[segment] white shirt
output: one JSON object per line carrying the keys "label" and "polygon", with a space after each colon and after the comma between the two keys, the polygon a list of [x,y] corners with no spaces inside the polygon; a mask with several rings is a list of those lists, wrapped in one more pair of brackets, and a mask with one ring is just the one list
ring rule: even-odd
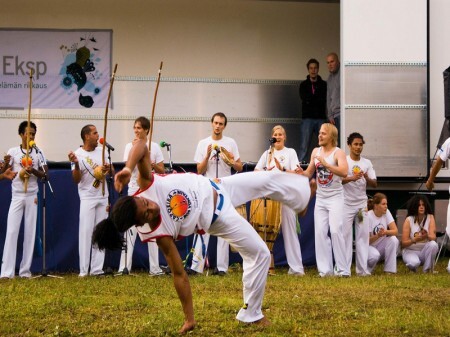
{"label": "white shirt", "polygon": [[[81,180],[78,184],[78,189],[80,200],[89,199],[100,199],[108,197],[108,189],[105,185],[105,196],[102,195],[102,183],[98,184],[97,188],[93,186],[93,185],[96,180],[93,175],[95,167],[102,166],[102,147],[97,147],[92,151],[86,151],[81,147],[74,152],[77,157],[82,176],[81,175]],[[71,163],[71,169],[74,170],[75,168],[75,163]],[[105,151],[105,162],[107,162],[106,153]]]}
{"label": "white shirt", "polygon": [[[158,144],[154,142],[151,142],[151,150],[150,155],[151,163],[159,163],[165,161],[161,150]],[[137,165],[133,170],[128,187],[128,195],[133,195],[139,188],[137,181],[138,174],[138,170]],[[128,143],[125,147],[123,159],[126,162],[128,159],[129,153],[133,145],[132,143]]]}
{"label": "white shirt", "polygon": [[[429,227],[431,216],[429,215],[428,214],[425,220],[421,225],[417,222],[415,222],[415,218],[414,216],[410,216],[408,217],[410,226],[410,239],[412,239],[421,232],[422,229],[426,230],[429,234]],[[416,243],[411,245],[406,249],[417,250],[421,251],[428,241],[428,240],[424,239],[426,240],[416,242]]]}
{"label": "white shirt", "polygon": [[[385,215],[384,213],[381,217],[377,217],[373,211],[374,210],[370,210],[368,213],[369,232],[373,235],[376,235],[381,228],[388,230],[388,225],[392,222],[394,221],[393,217],[389,210],[388,209]],[[384,237],[380,237],[375,241],[371,243],[371,245],[375,245]]]}
{"label": "white shirt", "polygon": [[[366,203],[368,198],[367,199],[366,188],[367,182],[364,176],[356,181],[352,181],[347,183],[343,185],[344,191],[344,204],[352,206],[357,206],[362,203]],[[360,172],[366,173],[370,179],[376,179],[376,174],[371,161],[365,158],[361,157],[359,161],[352,160],[349,154],[347,157],[348,167],[348,177],[354,176]]]}
{"label": "white shirt", "polygon": [[[207,149],[210,144],[224,147],[228,151],[234,155],[234,159],[238,160],[240,157],[238,149],[236,142],[232,138],[224,136],[219,140],[213,140],[211,136],[201,140],[199,143],[198,143],[194,158],[194,162],[198,163],[202,162],[205,157],[207,153]],[[218,165],[218,172],[217,177],[222,177],[231,175],[231,168],[219,157],[218,163],[215,155],[217,151],[212,150],[208,162],[206,171],[203,175],[209,178],[216,178],[216,165]]]}
{"label": "white shirt", "polygon": [[213,188],[209,180],[203,176],[190,173],[178,173],[167,175],[160,175],[154,174],[154,180],[148,188],[136,195],[150,199],[158,204],[160,208],[161,222],[156,229],[151,230],[148,224],[141,227],[137,227],[142,242],[153,241],[158,238],[168,236],[177,240],[190,235],[194,233],[198,230],[208,230],[211,224],[214,210],[213,199]]}
{"label": "white shirt", "polygon": [[[439,150],[438,156],[440,157],[442,161],[445,161],[450,158],[450,138],[448,138],[444,143]],[[450,191],[450,184],[449,186],[449,193]]]}
{"label": "white shirt", "polygon": [[[314,162],[316,170],[317,192],[317,196],[324,198],[335,196],[341,194],[343,190],[342,183],[342,179],[339,175],[334,174],[323,166],[317,159],[314,159]],[[334,155],[339,148],[336,147],[328,156],[324,158],[327,163],[331,166],[337,166],[337,163],[335,162]],[[317,155],[320,155],[322,148],[321,146],[317,152]]]}
{"label": "white shirt", "polygon": [[[10,163],[9,163],[12,168],[12,170],[18,173],[24,168],[25,159],[26,155],[26,149],[21,149],[23,147],[20,146],[9,149],[7,154],[11,156]],[[42,152],[38,153],[36,149],[30,149],[29,156],[29,162],[33,168],[37,170],[41,166],[40,161],[45,165],[46,162],[45,157]],[[24,182],[20,179],[19,174],[17,174],[12,183],[12,195],[25,195]],[[28,182],[26,195],[36,194],[38,190],[37,177],[33,175],[30,175]]]}
{"label": "white shirt", "polygon": [[[284,148],[280,150],[272,149],[273,152],[271,156],[269,149],[265,151],[260,158],[255,168],[255,169],[259,170],[263,170],[266,168],[274,167],[273,170],[279,171],[276,165],[274,157],[276,158],[280,164],[282,168],[284,168],[287,170],[295,170],[299,163],[297,154],[295,150],[291,148],[284,147]],[[270,163],[267,162],[270,160]]]}

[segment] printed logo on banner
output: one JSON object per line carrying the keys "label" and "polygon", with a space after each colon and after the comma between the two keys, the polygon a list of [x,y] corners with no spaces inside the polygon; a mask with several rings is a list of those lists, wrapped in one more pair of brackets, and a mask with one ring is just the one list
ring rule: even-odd
{"label": "printed logo on banner", "polygon": [[101,57],[97,57],[96,54],[99,50],[95,46],[97,42],[93,33],[86,37],[80,37],[79,41],[75,42],[69,46],[61,45],[60,49],[65,55],[64,62],[60,72],[64,74],[61,83],[62,87],[67,90],[67,94],[78,99],[80,105],[90,109],[94,103],[94,97],[100,93],[101,88],[97,86],[95,80],[102,76],[96,68],[94,64],[101,62]]}
{"label": "printed logo on banner", "polygon": [[59,30],[0,28],[0,108],[26,108],[28,104],[30,95],[30,81],[29,76],[32,68],[35,72],[32,81],[32,108],[104,108],[107,100],[109,83],[111,71],[111,52],[112,30]]}

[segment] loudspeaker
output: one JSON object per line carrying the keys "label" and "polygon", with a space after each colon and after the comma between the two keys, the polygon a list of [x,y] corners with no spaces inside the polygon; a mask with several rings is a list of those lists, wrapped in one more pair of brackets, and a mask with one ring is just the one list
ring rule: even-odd
{"label": "loudspeaker", "polygon": [[448,81],[449,83],[450,71],[450,67],[443,71],[444,87],[444,104],[445,114],[445,118],[448,119],[450,118],[450,87]]}

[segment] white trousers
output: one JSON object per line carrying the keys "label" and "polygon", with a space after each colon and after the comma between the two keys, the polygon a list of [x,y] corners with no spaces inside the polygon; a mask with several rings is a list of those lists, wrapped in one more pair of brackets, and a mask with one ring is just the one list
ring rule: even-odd
{"label": "white trousers", "polygon": [[[208,256],[208,248],[210,236],[208,233],[202,235],[198,235],[195,241],[194,251],[192,257],[191,269],[199,273],[203,273],[205,265],[206,260],[206,256],[203,256],[203,250]],[[228,272],[229,263],[229,245],[227,241],[219,237],[217,239],[217,252],[216,256],[217,268],[220,271]]]}
{"label": "white trousers", "polygon": [[281,228],[283,235],[284,246],[286,255],[287,262],[289,266],[288,274],[304,274],[304,270],[302,262],[302,257],[300,243],[298,238],[297,229],[297,216],[293,210],[283,204],[281,211],[281,220],[282,218]]}
{"label": "white trousers", "polygon": [[[125,255],[127,260],[126,266],[129,271],[131,271],[132,267],[133,253],[137,235],[137,230],[135,226],[133,226],[125,233],[127,245],[126,247],[127,251],[125,253],[125,249],[123,249],[121,255],[119,268],[119,272],[122,272],[125,266]],[[156,242],[148,242],[147,247],[148,247],[149,263],[149,274],[159,274],[163,272],[159,265],[159,254],[158,247]]]}
{"label": "white trousers", "polygon": [[415,271],[423,263],[423,273],[433,269],[435,259],[439,248],[437,243],[434,241],[428,241],[421,250],[414,250],[406,248],[402,250],[402,257],[404,262],[409,269]]}
{"label": "white trousers", "polygon": [[31,273],[30,269],[32,262],[35,240],[37,213],[37,194],[27,196],[13,196],[11,202],[8,214],[7,226],[1,271],[1,277],[13,278],[15,276],[15,272],[18,237],[22,218],[24,215],[24,235],[22,259],[19,270],[19,277],[30,277]]}
{"label": "white trousers", "polygon": [[[321,198],[317,197],[315,206],[314,215],[315,245],[316,263],[320,277],[333,275],[333,254],[335,262],[334,274],[339,275],[349,275],[346,266],[347,265],[345,251],[345,246],[343,228],[343,196],[342,194],[327,198]],[[331,238],[329,237],[328,232],[330,232]]]}
{"label": "white trousers", "polygon": [[[369,247],[369,229],[367,221],[367,201],[363,201],[360,205],[352,206],[344,204],[343,217],[343,226],[345,249],[346,266],[345,267],[345,274],[351,275],[351,268],[353,252],[353,224],[355,229],[356,264],[356,273],[361,276],[370,275],[370,272],[367,266],[368,253]],[[362,221],[359,222],[358,215],[361,209]]]}
{"label": "white trousers", "polygon": [[102,274],[105,255],[105,252],[100,250],[92,245],[92,236],[95,225],[106,218],[107,218],[107,207],[108,201],[106,197],[101,199],[86,199],[80,200],[79,227],[79,254],[80,276],[93,275]]}
{"label": "white trousers", "polygon": [[399,241],[396,236],[386,236],[379,239],[376,243],[369,246],[368,263],[369,272],[373,271],[377,263],[381,260],[385,260],[384,267],[384,272],[397,273],[397,254],[399,245]]}
{"label": "white trousers", "polygon": [[243,261],[243,289],[244,305],[238,313],[236,318],[243,322],[253,322],[265,317],[262,313],[262,305],[270,262],[270,253],[267,246],[250,224],[238,213],[232,204],[228,193],[223,189],[221,189],[224,199],[223,207],[220,214],[216,220],[208,230],[209,234],[220,237],[227,241],[231,246],[237,250],[242,257]]}

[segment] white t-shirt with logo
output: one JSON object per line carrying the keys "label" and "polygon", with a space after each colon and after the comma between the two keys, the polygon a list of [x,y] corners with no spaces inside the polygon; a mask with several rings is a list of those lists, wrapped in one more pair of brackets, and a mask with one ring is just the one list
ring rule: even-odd
{"label": "white t-shirt with logo", "polygon": [[[25,194],[25,186],[24,182],[20,178],[18,173],[12,182],[12,195],[28,195],[36,194],[38,190],[37,178],[35,175],[31,174],[28,180],[27,189],[27,193]],[[10,163],[9,163],[12,168],[12,171],[19,173],[25,167],[26,161],[26,149],[21,149],[23,147],[20,146],[9,149],[7,154],[11,156]],[[44,155],[42,152],[38,153],[37,150],[32,148],[29,152],[29,166],[31,166],[38,171],[41,161],[45,166],[46,160]]]}
{"label": "white t-shirt with logo", "polygon": [[[108,189],[105,185],[105,195],[102,194],[102,181],[95,188],[94,183],[96,180],[94,176],[94,169],[98,166],[102,166],[102,147],[97,147],[92,151],[87,151],[80,147],[74,152],[78,160],[80,171],[81,169],[81,180],[78,184],[78,189],[80,200],[91,199],[100,199],[108,197]],[[74,170],[75,168],[75,163],[71,163],[71,169]],[[105,163],[107,163],[106,152],[105,153]],[[106,183],[106,180],[103,181]]]}
{"label": "white t-shirt with logo", "polygon": [[[295,150],[291,148],[284,147],[283,149],[277,151],[274,147],[272,150],[267,150],[263,153],[258,162],[255,169],[259,170],[263,170],[267,168],[273,167],[273,170],[277,171],[279,170],[276,165],[274,157],[276,158],[280,164],[282,168],[284,168],[287,170],[295,170],[299,163],[297,154]],[[274,151],[271,156],[270,151]],[[267,162],[270,160],[270,163]]]}
{"label": "white t-shirt with logo", "polygon": [[[213,140],[211,136],[201,140],[198,144],[194,158],[194,162],[198,163],[202,162],[206,155],[207,151],[209,145],[216,145],[224,147],[226,150],[234,155],[234,160],[240,159],[237,143],[232,138],[224,136],[219,140]],[[215,155],[216,151],[213,149],[209,158],[206,171],[204,175],[209,178],[216,178],[216,165],[218,165],[218,173],[217,177],[222,177],[231,175],[231,167],[226,164],[219,156],[218,163]]]}
{"label": "white t-shirt with logo", "polygon": [[[343,185],[344,191],[344,202],[346,205],[355,206],[367,201],[366,187],[367,183],[366,179],[363,177],[356,181],[352,181],[347,183]],[[368,177],[371,179],[376,179],[376,174],[371,161],[365,158],[361,157],[359,161],[352,160],[349,154],[347,157],[348,167],[348,175],[349,177],[357,174],[361,172],[367,173]]]}

